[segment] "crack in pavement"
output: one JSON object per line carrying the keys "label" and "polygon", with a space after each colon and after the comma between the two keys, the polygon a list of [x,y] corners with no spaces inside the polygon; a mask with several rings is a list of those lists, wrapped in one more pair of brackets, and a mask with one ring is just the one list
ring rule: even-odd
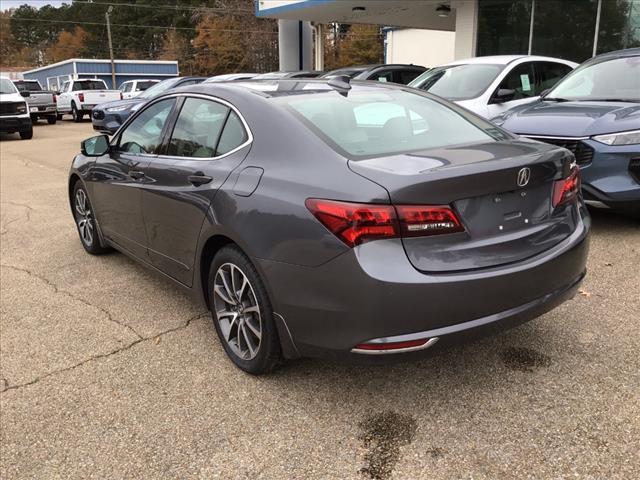
{"label": "crack in pavement", "polygon": [[61,290],[56,284],[45,277],[25,268],[15,266],[6,264],[0,264],[0,267],[8,268],[25,273],[32,277],[37,279],[54,289],[54,293],[60,293],[91,308],[93,308],[104,314],[110,322],[114,323],[128,330],[139,339],[143,339],[143,337],[132,327],[115,319],[107,309],[93,304],[65,290]]}
{"label": "crack in pavement", "polygon": [[136,345],[150,340],[154,340],[168,334],[188,328],[192,322],[208,315],[209,312],[203,312],[187,319],[184,324],[171,328],[149,337],[141,337],[126,345],[106,353],[92,356],[74,365],[49,372],[28,382],[14,385],[9,385],[5,378],[3,387],[0,391],[1,393],[22,388],[33,385],[49,377],[62,373],[68,372],[85,365],[93,361],[109,357],[130,349]]}
{"label": "crack in pavement", "polygon": [[[27,222],[31,220],[31,213],[35,210],[29,205],[11,201],[1,201],[0,204],[4,204],[11,205],[19,207],[26,208],[26,220]],[[2,231],[0,231],[0,235],[3,235],[9,232],[8,226],[24,218],[23,215],[19,215],[18,217],[3,223],[2,226]]]}

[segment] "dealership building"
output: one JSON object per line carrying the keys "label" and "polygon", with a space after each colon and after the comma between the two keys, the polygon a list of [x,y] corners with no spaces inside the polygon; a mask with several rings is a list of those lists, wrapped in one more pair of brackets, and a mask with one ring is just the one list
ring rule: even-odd
{"label": "dealership building", "polygon": [[316,69],[323,70],[322,43],[326,40],[322,30],[324,24],[335,22],[350,24],[376,24],[384,27],[385,45],[385,59],[387,63],[411,63],[432,66],[455,60],[476,56],[506,54],[530,54],[552,56],[580,62],[601,52],[640,46],[640,0],[359,0],[256,0],[256,13],[258,17],[279,19],[280,70]]}

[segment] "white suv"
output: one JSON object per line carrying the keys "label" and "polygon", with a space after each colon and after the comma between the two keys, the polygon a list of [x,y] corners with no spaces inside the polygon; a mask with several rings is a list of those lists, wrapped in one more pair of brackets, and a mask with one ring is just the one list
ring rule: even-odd
{"label": "white suv", "polygon": [[408,86],[424,90],[452,101],[486,118],[492,118],[518,105],[536,100],[544,91],[549,89],[579,64],[561,59],[538,56],[514,55],[512,56],[488,56],[456,61],[429,70],[410,82]]}
{"label": "white suv", "polygon": [[137,79],[123,82],[118,89],[122,92],[123,99],[127,99],[135,97],[152,86],[159,82],[159,80],[147,80]]}
{"label": "white suv", "polygon": [[20,93],[12,81],[6,77],[0,77],[0,132],[7,133],[18,133],[22,139],[31,139],[33,135],[32,121],[29,112],[25,98],[29,96],[30,92],[26,92]]}

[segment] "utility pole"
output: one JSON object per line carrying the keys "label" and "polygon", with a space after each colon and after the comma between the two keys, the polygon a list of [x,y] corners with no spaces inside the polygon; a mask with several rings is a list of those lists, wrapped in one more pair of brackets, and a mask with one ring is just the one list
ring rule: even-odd
{"label": "utility pole", "polygon": [[112,85],[112,89],[117,89],[115,74],[115,68],[113,50],[111,33],[110,24],[110,19],[109,14],[113,11],[113,6],[109,6],[109,7],[105,13],[107,30],[108,42],[110,55],[111,69]]}

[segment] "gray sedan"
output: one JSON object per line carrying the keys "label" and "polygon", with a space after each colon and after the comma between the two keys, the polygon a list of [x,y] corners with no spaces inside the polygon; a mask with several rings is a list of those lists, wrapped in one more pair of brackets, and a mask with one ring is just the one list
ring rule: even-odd
{"label": "gray sedan", "polygon": [[74,159],[69,178],[69,201],[84,249],[94,255],[115,248],[174,281],[208,306],[224,349],[237,367],[254,374],[269,372],[284,359],[303,356],[372,361],[387,358],[412,358],[468,335],[503,329],[539,316],[573,296],[585,275],[590,221],[580,195],[579,171],[569,150],[516,137],[456,105],[426,93],[396,85],[351,81],[346,76],[328,80],[284,80],[199,84],[171,91],[148,102],[125,123],[113,139],[99,135],[83,142],[82,152]]}

